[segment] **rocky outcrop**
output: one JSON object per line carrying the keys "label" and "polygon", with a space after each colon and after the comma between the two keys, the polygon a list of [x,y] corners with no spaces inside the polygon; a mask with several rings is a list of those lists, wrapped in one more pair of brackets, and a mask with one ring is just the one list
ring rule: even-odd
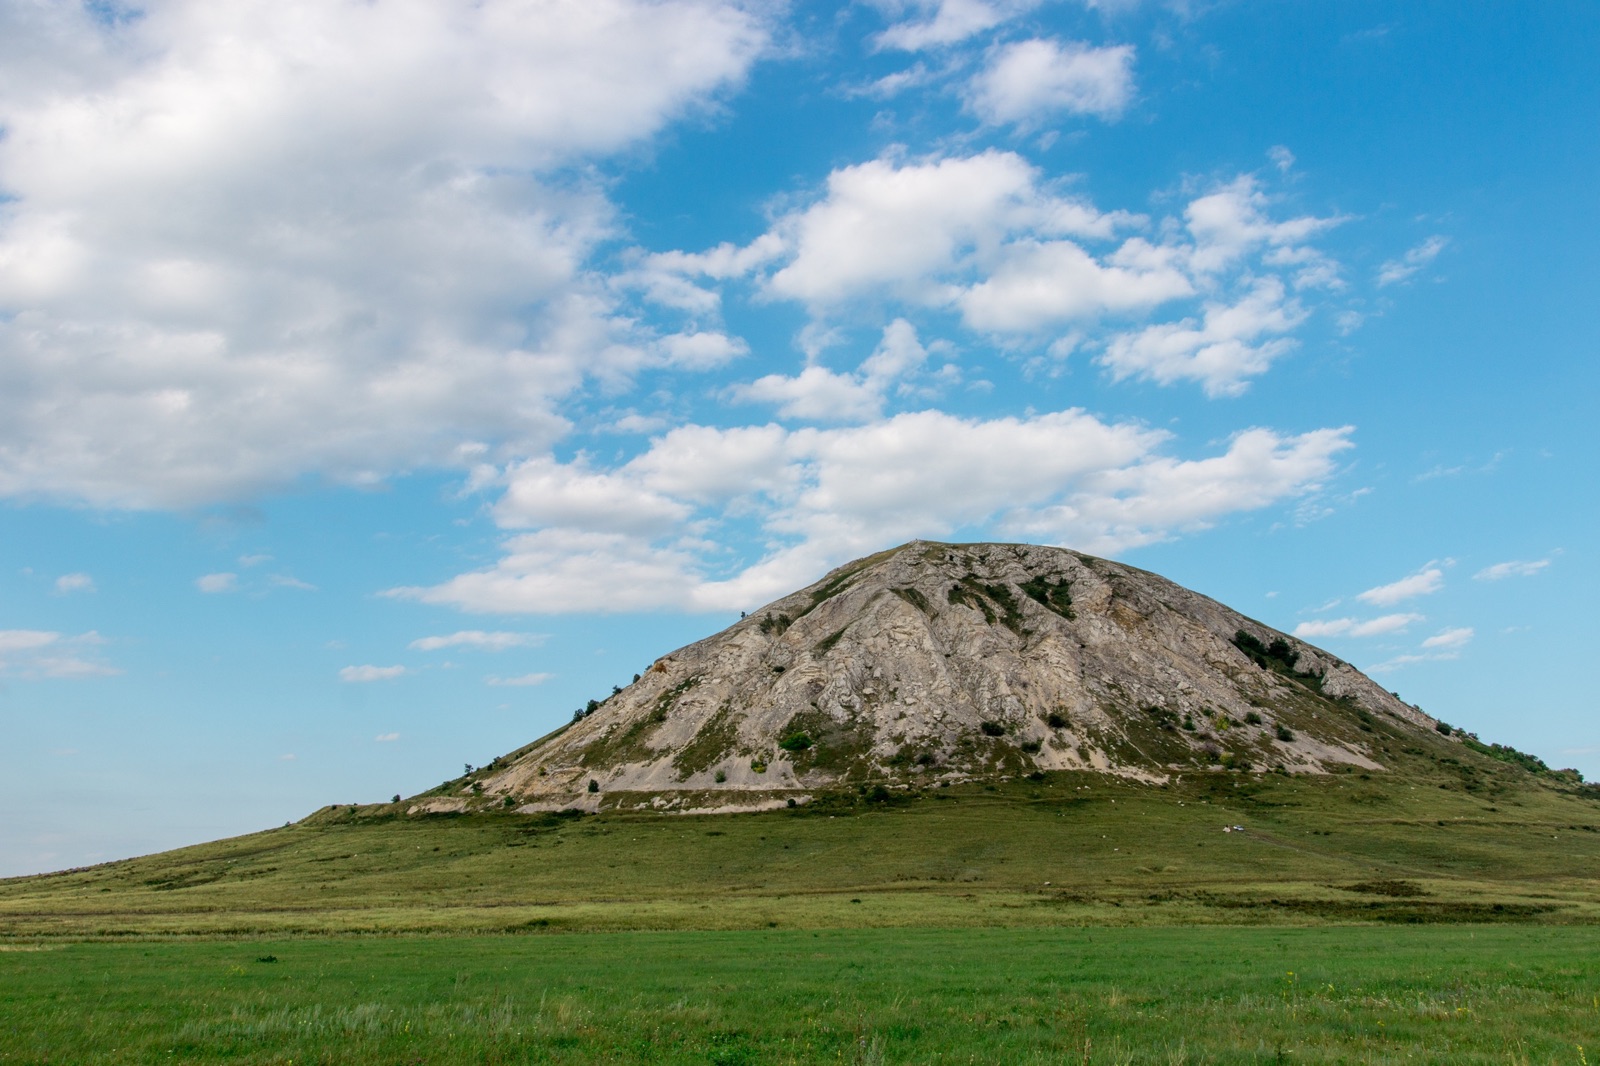
{"label": "rocky outcrop", "polygon": [[1437,723],[1335,657],[1151,573],[1061,548],[1003,544],[943,544],[918,541],[847,565],[711,637],[660,658],[633,684],[579,720],[480,773],[461,792],[477,801],[536,809],[638,806],[684,810],[776,805],[830,788],[867,783],[903,785],[1063,769],[1086,769],[1148,780],[1205,771],[1319,773],[1347,765],[1381,771],[1377,735],[1434,728]]}

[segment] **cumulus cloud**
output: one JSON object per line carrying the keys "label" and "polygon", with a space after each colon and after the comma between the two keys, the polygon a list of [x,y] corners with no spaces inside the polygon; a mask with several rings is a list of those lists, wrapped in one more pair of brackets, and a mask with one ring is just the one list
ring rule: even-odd
{"label": "cumulus cloud", "polygon": [[1298,624],[1293,632],[1294,636],[1310,639],[1333,636],[1369,637],[1399,632],[1424,619],[1423,615],[1412,613],[1397,613],[1366,620],[1345,617],[1333,619],[1312,620]]}
{"label": "cumulus cloud", "polygon": [[[546,526],[507,537],[500,562],[431,587],[396,588],[389,594],[476,611],[549,613],[670,608],[716,610],[752,606],[800,585],[849,558],[917,537],[945,538],[967,528],[993,527],[1003,535],[1043,539],[1107,553],[1206,527],[1238,514],[1317,490],[1350,440],[1348,427],[1285,437],[1260,428],[1237,434],[1221,454],[1189,461],[1162,454],[1168,434],[1129,423],[1108,423],[1077,409],[1022,418],[968,419],[926,410],[846,428],[684,427],[653,441],[650,451],[606,474],[640,494],[681,502],[687,516],[671,529],[626,533],[609,520],[589,526]],[[774,547],[757,560],[730,560],[708,543],[720,523],[756,521]]]}
{"label": "cumulus cloud", "polygon": [[879,345],[854,374],[838,373],[819,366],[808,366],[795,376],[768,375],[748,384],[734,387],[730,393],[738,400],[776,405],[780,417],[825,422],[867,421],[880,415],[888,392],[915,374],[928,359],[928,350],[919,342],[915,328],[904,319],[897,319],[885,328]]}
{"label": "cumulus cloud", "polygon": [[949,295],[935,278],[951,270],[977,247],[995,244],[1012,230],[1033,225],[1053,205],[1037,186],[1037,171],[1016,154],[991,150],[978,155],[902,165],[882,159],[836,170],[828,178],[825,199],[778,222],[789,260],[766,283],[771,293],[817,305],[835,303],[875,289],[889,290],[918,303],[937,303]]}
{"label": "cumulus cloud", "polygon": [[1287,297],[1281,280],[1271,277],[1260,279],[1249,292],[1233,304],[1207,302],[1202,318],[1149,326],[1141,331],[1115,336],[1099,359],[1117,381],[1134,376],[1166,384],[1185,379],[1200,382],[1208,396],[1237,396],[1248,388],[1248,379],[1264,373],[1273,361],[1292,349],[1295,341],[1283,335],[1303,324],[1307,314],[1297,302]]}
{"label": "cumulus cloud", "polygon": [[1376,283],[1380,286],[1386,286],[1407,280],[1431,263],[1449,244],[1448,238],[1436,235],[1428,238],[1398,258],[1384,262],[1378,271]]}
{"label": "cumulus cloud", "polygon": [[230,572],[220,572],[204,575],[196,579],[195,584],[201,593],[212,594],[228,593],[237,591],[238,585],[237,574]]}
{"label": "cumulus cloud", "polygon": [[54,584],[57,592],[63,594],[78,592],[96,592],[96,586],[92,577],[86,573],[78,572],[63,575],[57,578]]}
{"label": "cumulus cloud", "polygon": [[[1066,196],[1015,152],[992,151],[911,161],[888,157],[833,170],[815,201],[781,214],[766,233],[742,248],[724,244],[704,253],[664,252],[646,258],[634,275],[646,293],[662,293],[677,306],[717,306],[716,285],[737,277],[751,278],[761,296],[801,301],[814,315],[808,335],[828,335],[824,320],[849,308],[895,303],[919,310],[955,311],[968,330],[1003,335],[1004,343],[1046,343],[1056,355],[1086,346],[1115,379],[1138,378],[1164,384],[1195,380],[1212,396],[1236,395],[1296,344],[1292,335],[1311,315],[1301,296],[1342,285],[1337,264],[1307,242],[1343,220],[1313,216],[1275,217],[1272,201],[1255,177],[1246,175],[1206,190],[1158,227],[1135,213],[1101,210],[1081,199]],[[739,396],[780,405],[786,416],[859,419],[880,408],[880,395],[860,379],[813,362],[796,375],[768,375],[738,390]],[[1170,305],[1200,300],[1196,313],[1094,337],[1092,327],[1128,318],[1149,320]]]}
{"label": "cumulus cloud", "polygon": [[184,506],[247,495],[309,474],[358,485],[419,464],[459,464],[459,447],[482,442],[538,451],[565,428],[556,405],[589,375],[616,377],[648,365],[715,366],[740,354],[738,342],[707,333],[656,339],[622,312],[586,260],[617,228],[601,182],[571,176],[575,166],[634,145],[738,83],[765,45],[765,29],[750,6],[716,0],[588,0],[585,4],[499,0],[473,3],[150,0],[133,19],[95,19],[92,5],[59,5],[49,17],[11,20],[0,88],[0,409],[0,494],[74,499],[111,507]]}
{"label": "cumulus cloud", "polygon": [[403,666],[354,665],[341,668],[339,672],[340,681],[351,683],[367,683],[394,679],[406,674],[408,670]]}
{"label": "cumulus cloud", "polygon": [[1357,599],[1379,606],[1389,606],[1419,596],[1433,593],[1443,587],[1443,571],[1435,566],[1430,566],[1392,583],[1372,588],[1358,594]]}
{"label": "cumulus cloud", "polygon": [[1550,558],[1529,561],[1514,560],[1491,565],[1474,574],[1475,580],[1497,581],[1512,577],[1521,577],[1534,576],[1545,570],[1552,563]]}
{"label": "cumulus cloud", "polygon": [[494,509],[495,520],[502,526],[556,525],[639,534],[655,533],[674,526],[686,518],[690,510],[684,503],[659,493],[644,491],[632,480],[607,472],[590,470],[585,463],[562,464],[547,456],[515,464],[506,472],[506,490]]}
{"label": "cumulus cloud", "polygon": [[410,642],[409,647],[414,650],[429,651],[458,647],[465,647],[494,652],[504,651],[512,648],[541,646],[548,638],[546,634],[539,634],[499,631],[465,630],[451,634],[424,637]]}
{"label": "cumulus cloud", "polygon": [[1342,223],[1344,218],[1305,216],[1276,220],[1270,216],[1271,200],[1253,175],[1243,175],[1191,201],[1185,208],[1184,219],[1186,227],[1193,240],[1191,263],[1194,270],[1203,275],[1213,274],[1235,264],[1252,252],[1264,248],[1280,252],[1301,247],[1311,238]]}
{"label": "cumulus cloud", "polygon": [[1047,39],[1030,39],[1000,46],[991,51],[984,69],[973,79],[966,97],[968,108],[987,123],[1033,126],[1056,114],[1064,113],[1114,118],[1124,110],[1132,94],[1134,50],[1131,46],[1094,47],[1078,42],[1063,42]]}
{"label": "cumulus cloud", "polygon": [[1174,256],[1135,237],[1103,262],[1088,253],[1082,246],[1070,241],[1020,241],[1007,248],[988,277],[963,292],[957,300],[966,322],[977,329],[997,331],[1030,331],[1072,320],[1090,318],[1105,312],[1121,312],[1148,308],[1194,293],[1193,284],[1176,263]]}

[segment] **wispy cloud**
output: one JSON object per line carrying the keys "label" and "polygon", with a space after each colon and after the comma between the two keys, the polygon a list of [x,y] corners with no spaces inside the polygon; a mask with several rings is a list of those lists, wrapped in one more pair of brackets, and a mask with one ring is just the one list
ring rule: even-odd
{"label": "wispy cloud", "polygon": [[554,674],[537,672],[513,677],[505,677],[491,676],[484,678],[487,685],[494,686],[519,687],[539,685],[553,678]]}
{"label": "wispy cloud", "polygon": [[409,646],[413,650],[431,651],[455,647],[467,647],[496,652],[519,647],[534,647],[542,645],[549,637],[545,634],[524,633],[501,631],[466,630],[446,635],[428,636],[412,641]]}
{"label": "wispy cloud", "polygon": [[1457,659],[1461,648],[1471,641],[1476,632],[1470,627],[1458,627],[1445,630],[1423,641],[1419,652],[1402,654],[1368,668],[1368,672],[1376,674],[1392,672],[1406,666],[1420,663],[1448,661]]}
{"label": "wispy cloud", "polygon": [[1551,565],[1552,560],[1548,558],[1530,561],[1513,560],[1495,564],[1478,571],[1474,576],[1475,580],[1496,581],[1512,577],[1525,577],[1537,575]]}
{"label": "wispy cloud", "polygon": [[407,668],[398,665],[390,666],[360,665],[343,667],[339,672],[340,681],[355,683],[363,683],[389,680],[408,674]]}
{"label": "wispy cloud", "polygon": [[1470,627],[1459,627],[1445,630],[1434,636],[1425,639],[1422,643],[1422,647],[1426,649],[1449,649],[1461,647],[1471,641],[1476,632]]}
{"label": "wispy cloud", "polygon": [[385,743],[398,741],[400,738],[400,734],[396,732],[380,733],[374,738],[376,742]]}
{"label": "wispy cloud", "polygon": [[1377,277],[1378,286],[1385,286],[1407,280],[1434,260],[1447,246],[1449,242],[1447,238],[1436,235],[1431,236],[1396,259],[1387,261],[1380,267]]}
{"label": "wispy cloud", "polygon": [[65,594],[77,592],[96,592],[95,582],[88,573],[79,572],[61,575],[55,582],[55,588],[58,593]]}
{"label": "wispy cloud", "polygon": [[56,631],[12,629],[0,632],[0,675],[11,675],[29,679],[79,679],[120,675],[122,670],[94,659],[89,650],[106,642],[95,630],[70,637]]}
{"label": "wispy cloud", "polygon": [[276,574],[269,576],[268,581],[276,587],[305,591],[317,591],[317,586],[287,574]]}
{"label": "wispy cloud", "polygon": [[17,651],[38,649],[54,643],[61,638],[60,632],[36,630],[17,630],[0,630],[0,654]]}
{"label": "wispy cloud", "polygon": [[1379,606],[1389,606],[1407,599],[1436,592],[1443,587],[1443,570],[1431,565],[1418,572],[1394,582],[1369,589],[1359,594],[1356,599]]}
{"label": "wispy cloud", "polygon": [[1303,622],[1295,628],[1292,635],[1303,638],[1338,636],[1369,637],[1402,631],[1410,625],[1424,620],[1424,615],[1412,613],[1397,613],[1363,621],[1355,618],[1341,618]]}

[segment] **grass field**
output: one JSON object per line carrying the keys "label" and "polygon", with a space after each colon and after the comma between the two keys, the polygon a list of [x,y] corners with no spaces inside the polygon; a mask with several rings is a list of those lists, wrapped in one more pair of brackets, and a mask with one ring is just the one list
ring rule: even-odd
{"label": "grass field", "polygon": [[1600,1042],[1600,928],[1370,926],[1353,928],[1167,928],[751,931],[448,937],[373,937],[54,944],[41,950],[0,952],[0,1062],[112,1063],[183,1062],[290,1063],[892,1063],[1584,1063]]}
{"label": "grass field", "polygon": [[1352,774],[1335,780],[1214,774],[1159,788],[1085,774],[936,790],[888,803],[841,799],[787,811],[699,817],[614,813],[583,817],[488,815],[406,818],[381,807],[328,811],[295,826],[81,871],[0,882],[0,937],[313,934],[347,932],[500,932],[532,929],[633,930],[1101,924],[1304,923],[1319,921],[1528,921],[1578,923],[1600,920],[1600,801],[1544,786],[1508,767],[1503,783],[1468,793],[1414,776]]}
{"label": "grass field", "polygon": [[1157,787],[1074,773],[884,797],[867,792],[768,813],[688,817],[655,814],[403,816],[390,806],[332,808],[287,828],[77,871],[0,882],[0,1062],[460,1063],[1120,1063],[1600,1063],[1600,803],[1591,791],[1492,766],[1468,776],[1456,770],[1313,779],[1216,772]]}

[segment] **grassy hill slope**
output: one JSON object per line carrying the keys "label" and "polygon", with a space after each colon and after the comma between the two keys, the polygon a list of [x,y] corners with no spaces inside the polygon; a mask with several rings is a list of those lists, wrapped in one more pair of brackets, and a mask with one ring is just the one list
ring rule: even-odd
{"label": "grassy hill slope", "polygon": [[82,870],[0,881],[0,936],[263,935],[364,931],[417,932],[838,927],[1365,921],[1595,921],[1600,918],[1600,800],[1592,790],[1486,757],[1448,764],[1422,758],[1394,773],[1294,776],[1212,771],[1156,787],[1075,771],[908,793],[871,790],[842,794],[787,811],[707,816],[624,813],[405,817],[395,805],[328,808],[290,827]]}

